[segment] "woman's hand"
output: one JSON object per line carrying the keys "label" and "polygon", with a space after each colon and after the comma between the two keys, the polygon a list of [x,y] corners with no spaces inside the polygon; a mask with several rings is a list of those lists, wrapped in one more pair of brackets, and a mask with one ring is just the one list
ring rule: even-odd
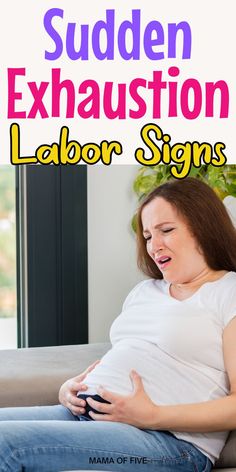
{"label": "woman's hand", "polygon": [[75,415],[79,415],[85,413],[85,409],[84,407],[86,403],[84,400],[78,398],[77,395],[78,391],[85,392],[87,388],[86,384],[82,383],[88,373],[91,372],[100,361],[101,360],[97,360],[84,371],[84,372],[77,376],[68,380],[60,387],[59,394],[59,401],[62,405],[66,407]]}
{"label": "woman's hand", "polygon": [[157,422],[158,406],[154,404],[146,393],[144,389],[141,377],[135,371],[131,371],[130,376],[133,383],[134,390],[132,394],[124,396],[109,392],[101,387],[98,390],[98,394],[104,399],[110,402],[110,405],[98,402],[89,397],[87,399],[87,403],[96,410],[106,414],[98,414],[91,411],[89,413],[92,419],[96,420],[118,422],[129,424],[137,427],[141,429],[156,429]]}

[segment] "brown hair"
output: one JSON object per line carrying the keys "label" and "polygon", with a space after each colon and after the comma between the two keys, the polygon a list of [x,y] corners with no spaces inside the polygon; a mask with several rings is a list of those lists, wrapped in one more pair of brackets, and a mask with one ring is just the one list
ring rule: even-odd
{"label": "brown hair", "polygon": [[157,197],[161,197],[175,207],[185,220],[190,230],[200,246],[206,261],[209,267],[214,270],[219,270],[236,271],[236,231],[225,207],[223,203],[212,189],[205,183],[195,178],[188,178],[181,180],[171,180],[153,190],[142,202],[137,213],[137,258],[138,266],[147,276],[157,279],[163,278],[162,274],[153,260],[148,254],[146,248],[146,242],[143,235],[142,218],[142,210],[147,204]]}

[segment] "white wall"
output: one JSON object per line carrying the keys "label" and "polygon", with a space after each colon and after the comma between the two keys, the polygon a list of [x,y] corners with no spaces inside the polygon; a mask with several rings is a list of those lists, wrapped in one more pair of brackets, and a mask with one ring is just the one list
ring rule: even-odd
{"label": "white wall", "polygon": [[89,343],[109,341],[109,329],[113,320],[120,312],[125,297],[133,286],[145,277],[138,270],[136,264],[136,255],[135,238],[130,227],[130,222],[138,201],[132,190],[132,184],[139,166],[126,165],[106,166],[88,166],[88,259],[89,281]]}

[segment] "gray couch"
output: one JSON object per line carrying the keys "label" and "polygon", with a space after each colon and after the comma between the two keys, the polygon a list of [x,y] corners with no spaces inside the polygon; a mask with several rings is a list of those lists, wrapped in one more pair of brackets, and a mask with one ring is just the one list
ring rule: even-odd
{"label": "gray couch", "polygon": [[[89,345],[67,346],[36,348],[0,351],[0,407],[12,406],[41,405],[57,404],[58,400],[58,391],[61,384],[67,379],[79,374],[90,364],[95,360],[100,358],[110,348],[109,344],[91,344]],[[236,472],[236,430],[230,434],[220,458],[215,465],[216,470],[222,471]]]}

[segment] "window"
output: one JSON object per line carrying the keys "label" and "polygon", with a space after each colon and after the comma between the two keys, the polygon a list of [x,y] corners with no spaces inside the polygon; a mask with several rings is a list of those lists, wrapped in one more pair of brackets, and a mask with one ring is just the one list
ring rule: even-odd
{"label": "window", "polygon": [[87,225],[87,166],[41,166],[31,165],[16,167],[7,165],[0,167],[0,349],[65,344],[80,344],[88,342]]}

